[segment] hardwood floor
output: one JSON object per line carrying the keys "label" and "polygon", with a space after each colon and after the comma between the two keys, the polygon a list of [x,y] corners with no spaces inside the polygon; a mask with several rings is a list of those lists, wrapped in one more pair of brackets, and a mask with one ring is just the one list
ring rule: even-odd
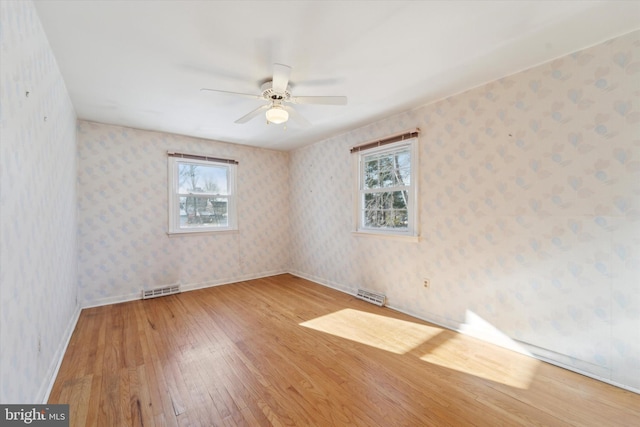
{"label": "hardwood floor", "polygon": [[158,298],[82,310],[48,403],[70,403],[71,426],[369,426],[507,426],[524,425],[623,426],[640,425],[640,395],[633,393],[421,321],[386,308],[380,308],[327,288],[287,274]]}

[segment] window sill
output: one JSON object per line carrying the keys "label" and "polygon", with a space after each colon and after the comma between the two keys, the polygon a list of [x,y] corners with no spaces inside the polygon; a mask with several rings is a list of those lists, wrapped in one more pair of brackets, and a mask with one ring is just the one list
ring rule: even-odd
{"label": "window sill", "polygon": [[358,237],[373,238],[377,238],[389,240],[393,240],[418,243],[421,237],[417,235],[403,235],[387,233],[379,233],[359,231],[352,231],[352,235]]}
{"label": "window sill", "polygon": [[169,237],[196,236],[210,235],[231,234],[235,234],[239,233],[239,229],[232,229],[228,230],[213,230],[191,231],[170,231],[166,233]]}

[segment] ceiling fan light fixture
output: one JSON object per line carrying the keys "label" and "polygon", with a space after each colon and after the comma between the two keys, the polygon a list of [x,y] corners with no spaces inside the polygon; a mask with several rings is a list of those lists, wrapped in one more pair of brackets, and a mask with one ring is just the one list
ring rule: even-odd
{"label": "ceiling fan light fixture", "polygon": [[288,112],[280,106],[275,105],[266,111],[266,118],[268,122],[276,124],[280,124],[284,123],[288,120],[289,116]]}

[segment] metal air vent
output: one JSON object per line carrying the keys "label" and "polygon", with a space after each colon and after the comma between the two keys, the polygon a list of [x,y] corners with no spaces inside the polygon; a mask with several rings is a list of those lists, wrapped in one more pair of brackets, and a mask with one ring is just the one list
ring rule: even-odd
{"label": "metal air vent", "polygon": [[167,295],[176,294],[180,292],[180,286],[181,285],[177,284],[148,290],[142,290],[142,299],[154,298]]}
{"label": "metal air vent", "polygon": [[356,297],[359,299],[366,301],[379,306],[384,306],[386,298],[386,296],[382,294],[369,291],[362,289],[358,289]]}

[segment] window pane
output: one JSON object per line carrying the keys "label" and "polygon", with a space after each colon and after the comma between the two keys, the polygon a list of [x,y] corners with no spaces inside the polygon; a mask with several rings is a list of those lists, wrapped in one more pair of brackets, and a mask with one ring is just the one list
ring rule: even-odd
{"label": "window pane", "polygon": [[396,153],[397,168],[410,168],[410,153],[407,149],[406,151],[403,151]]}
{"label": "window pane", "polygon": [[365,189],[378,188],[379,186],[379,163],[377,158],[369,160],[365,159],[364,174],[364,179],[363,181]]}
{"label": "window pane", "polygon": [[390,158],[389,157],[381,159],[380,177],[381,187],[391,187],[396,185],[395,176],[393,165]]}
{"label": "window pane", "polygon": [[365,211],[364,216],[364,223],[367,228],[408,228],[408,210],[373,210]]}
{"label": "window pane", "polygon": [[382,197],[381,193],[366,193],[364,196],[364,209],[367,210],[373,210],[380,209],[381,207],[381,203]]}
{"label": "window pane", "polygon": [[392,153],[375,154],[364,156],[363,179],[363,189],[386,188],[410,185],[410,152],[408,149]]}
{"label": "window pane", "polygon": [[393,186],[406,186],[410,185],[410,152],[407,150],[394,153],[391,155],[389,161],[393,164],[391,164],[393,176]]}
{"label": "window pane", "polygon": [[381,208],[386,209],[407,209],[407,191],[394,191],[390,192],[379,193],[381,198]]}
{"label": "window pane", "polygon": [[186,228],[206,226],[207,227],[215,226],[228,227],[228,199],[225,197],[189,196],[179,196],[180,210],[180,228]]}
{"label": "window pane", "polygon": [[408,228],[408,193],[405,191],[393,191],[391,192],[386,192],[364,193],[363,214],[364,226],[368,228]]}
{"label": "window pane", "polygon": [[408,215],[407,210],[391,210],[387,212],[386,221],[386,226],[394,228],[406,228],[408,225]]}
{"label": "window pane", "polygon": [[396,186],[409,186],[410,184],[410,168],[400,168],[395,171]]}
{"label": "window pane", "polygon": [[228,168],[225,166],[212,166],[199,164],[195,163],[179,162],[178,165],[179,194],[203,193],[229,195],[228,186]]}

